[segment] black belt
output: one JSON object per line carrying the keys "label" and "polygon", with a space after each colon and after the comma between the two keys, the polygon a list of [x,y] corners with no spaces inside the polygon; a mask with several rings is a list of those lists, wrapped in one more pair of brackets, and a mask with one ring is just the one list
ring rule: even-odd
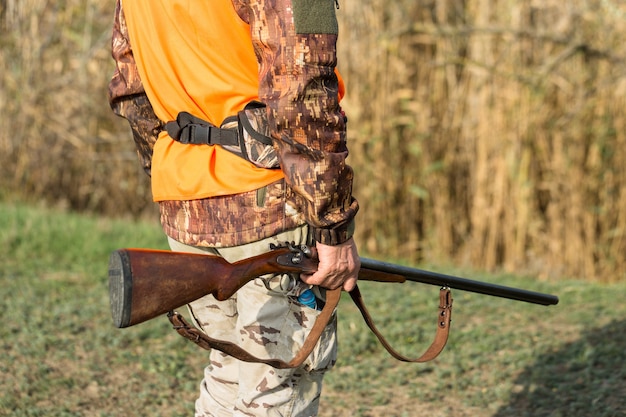
{"label": "black belt", "polygon": [[[165,128],[169,136],[173,139],[184,144],[194,144],[217,145],[235,146],[239,145],[239,137],[237,128],[220,128],[204,120],[194,116],[186,112],[180,112],[175,121],[166,122]],[[236,121],[235,117],[232,121]]]}

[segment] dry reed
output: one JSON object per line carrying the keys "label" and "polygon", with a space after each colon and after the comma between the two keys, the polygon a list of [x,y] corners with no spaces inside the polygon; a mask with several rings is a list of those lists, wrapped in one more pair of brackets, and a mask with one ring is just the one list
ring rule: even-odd
{"label": "dry reed", "polygon": [[[341,0],[340,68],[349,88],[343,104],[349,116],[350,160],[358,174],[354,190],[362,205],[357,238],[367,253],[410,261],[453,262],[467,266],[537,274],[544,277],[571,276],[607,282],[626,278],[626,77],[624,73],[626,9],[618,0],[531,1],[443,0],[432,2],[406,0],[399,2]],[[4,69],[0,78],[0,185],[4,196],[41,198],[76,209],[108,214],[153,212],[145,175],[138,169],[127,125],[112,115],[106,102],[106,85],[113,69],[108,48],[113,2],[6,0],[0,1],[0,66]]]}
{"label": "dry reed", "polygon": [[107,104],[106,87],[113,69],[109,49],[113,2],[78,1],[74,0],[47,2],[32,0],[5,0],[2,4],[0,41],[3,46],[0,55],[0,67],[4,68],[0,81],[0,118],[3,128],[0,134],[1,171],[0,186],[4,193],[10,195],[19,194],[22,198],[42,199],[76,209],[111,213],[138,212],[150,207],[147,180],[140,172],[125,124],[113,116]]}
{"label": "dry reed", "polygon": [[341,68],[349,85],[345,106],[350,116],[351,163],[358,168],[356,192],[363,202],[359,238],[370,252],[416,260],[450,260],[480,268],[533,273],[543,276],[571,276],[608,281],[626,278],[626,189],[624,96],[626,79],[623,69],[626,8],[618,1],[471,1],[451,0],[391,3],[373,0],[362,2],[343,2]]}

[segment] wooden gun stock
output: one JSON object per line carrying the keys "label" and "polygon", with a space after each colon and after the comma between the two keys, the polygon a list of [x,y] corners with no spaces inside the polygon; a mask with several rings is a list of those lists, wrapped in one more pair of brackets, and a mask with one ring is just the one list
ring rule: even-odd
{"label": "wooden gun stock", "polygon": [[151,319],[209,294],[222,301],[228,298],[249,281],[263,275],[275,273],[286,273],[315,272],[318,263],[286,247],[280,247],[265,254],[233,263],[229,263],[221,257],[199,254],[183,253],[161,250],[135,249],[120,249],[111,254],[109,262],[109,287],[111,311],[114,325],[119,328],[129,327]]}

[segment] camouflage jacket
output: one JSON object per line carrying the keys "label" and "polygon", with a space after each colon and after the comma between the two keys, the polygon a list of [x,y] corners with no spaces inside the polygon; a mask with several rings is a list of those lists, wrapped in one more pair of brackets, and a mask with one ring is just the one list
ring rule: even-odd
{"label": "camouflage jacket", "polygon": [[[342,243],[351,237],[358,203],[352,196],[353,171],[346,163],[347,155],[345,119],[338,102],[338,83],[335,74],[337,30],[334,7],[336,0],[327,0],[325,10],[303,10],[322,3],[296,2],[289,0],[233,0],[233,6],[241,18],[250,25],[253,44],[259,66],[259,99],[267,105],[271,133],[285,179],[255,191],[232,195],[187,201],[160,201],[161,222],[167,235],[185,244],[200,246],[234,246],[258,240],[305,223],[309,224],[315,241],[331,245]],[[109,85],[109,103],[116,114],[127,119],[130,125],[140,161],[146,173],[150,176],[152,148],[165,123],[157,118],[145,93],[137,69],[125,22],[121,0],[117,0],[112,39],[112,55],[117,67]]]}

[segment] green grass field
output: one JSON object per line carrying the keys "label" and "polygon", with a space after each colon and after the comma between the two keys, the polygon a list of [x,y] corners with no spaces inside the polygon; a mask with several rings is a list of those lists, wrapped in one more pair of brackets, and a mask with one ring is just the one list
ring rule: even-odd
{"label": "green grass field", "polygon": [[[116,416],[191,416],[197,386],[208,354],[175,334],[165,317],[122,330],[114,328],[109,315],[107,271],[108,254],[119,247],[165,248],[165,240],[157,224],[93,218],[53,210],[4,203],[0,205],[0,306],[2,310],[0,373],[0,416]],[[391,358],[371,335],[348,297],[340,304],[340,361],[327,378],[323,395],[321,416],[376,416],[607,417],[626,416],[626,307],[623,301],[626,283],[603,285],[574,280],[542,282],[527,277],[497,276],[448,269],[443,272],[559,295],[559,306],[545,307],[456,291],[450,342],[439,358],[426,364],[403,364]],[[429,344],[434,328],[432,313],[438,305],[437,288],[416,283],[396,284],[361,283],[362,292],[378,324],[397,348],[407,354],[417,354]]]}

